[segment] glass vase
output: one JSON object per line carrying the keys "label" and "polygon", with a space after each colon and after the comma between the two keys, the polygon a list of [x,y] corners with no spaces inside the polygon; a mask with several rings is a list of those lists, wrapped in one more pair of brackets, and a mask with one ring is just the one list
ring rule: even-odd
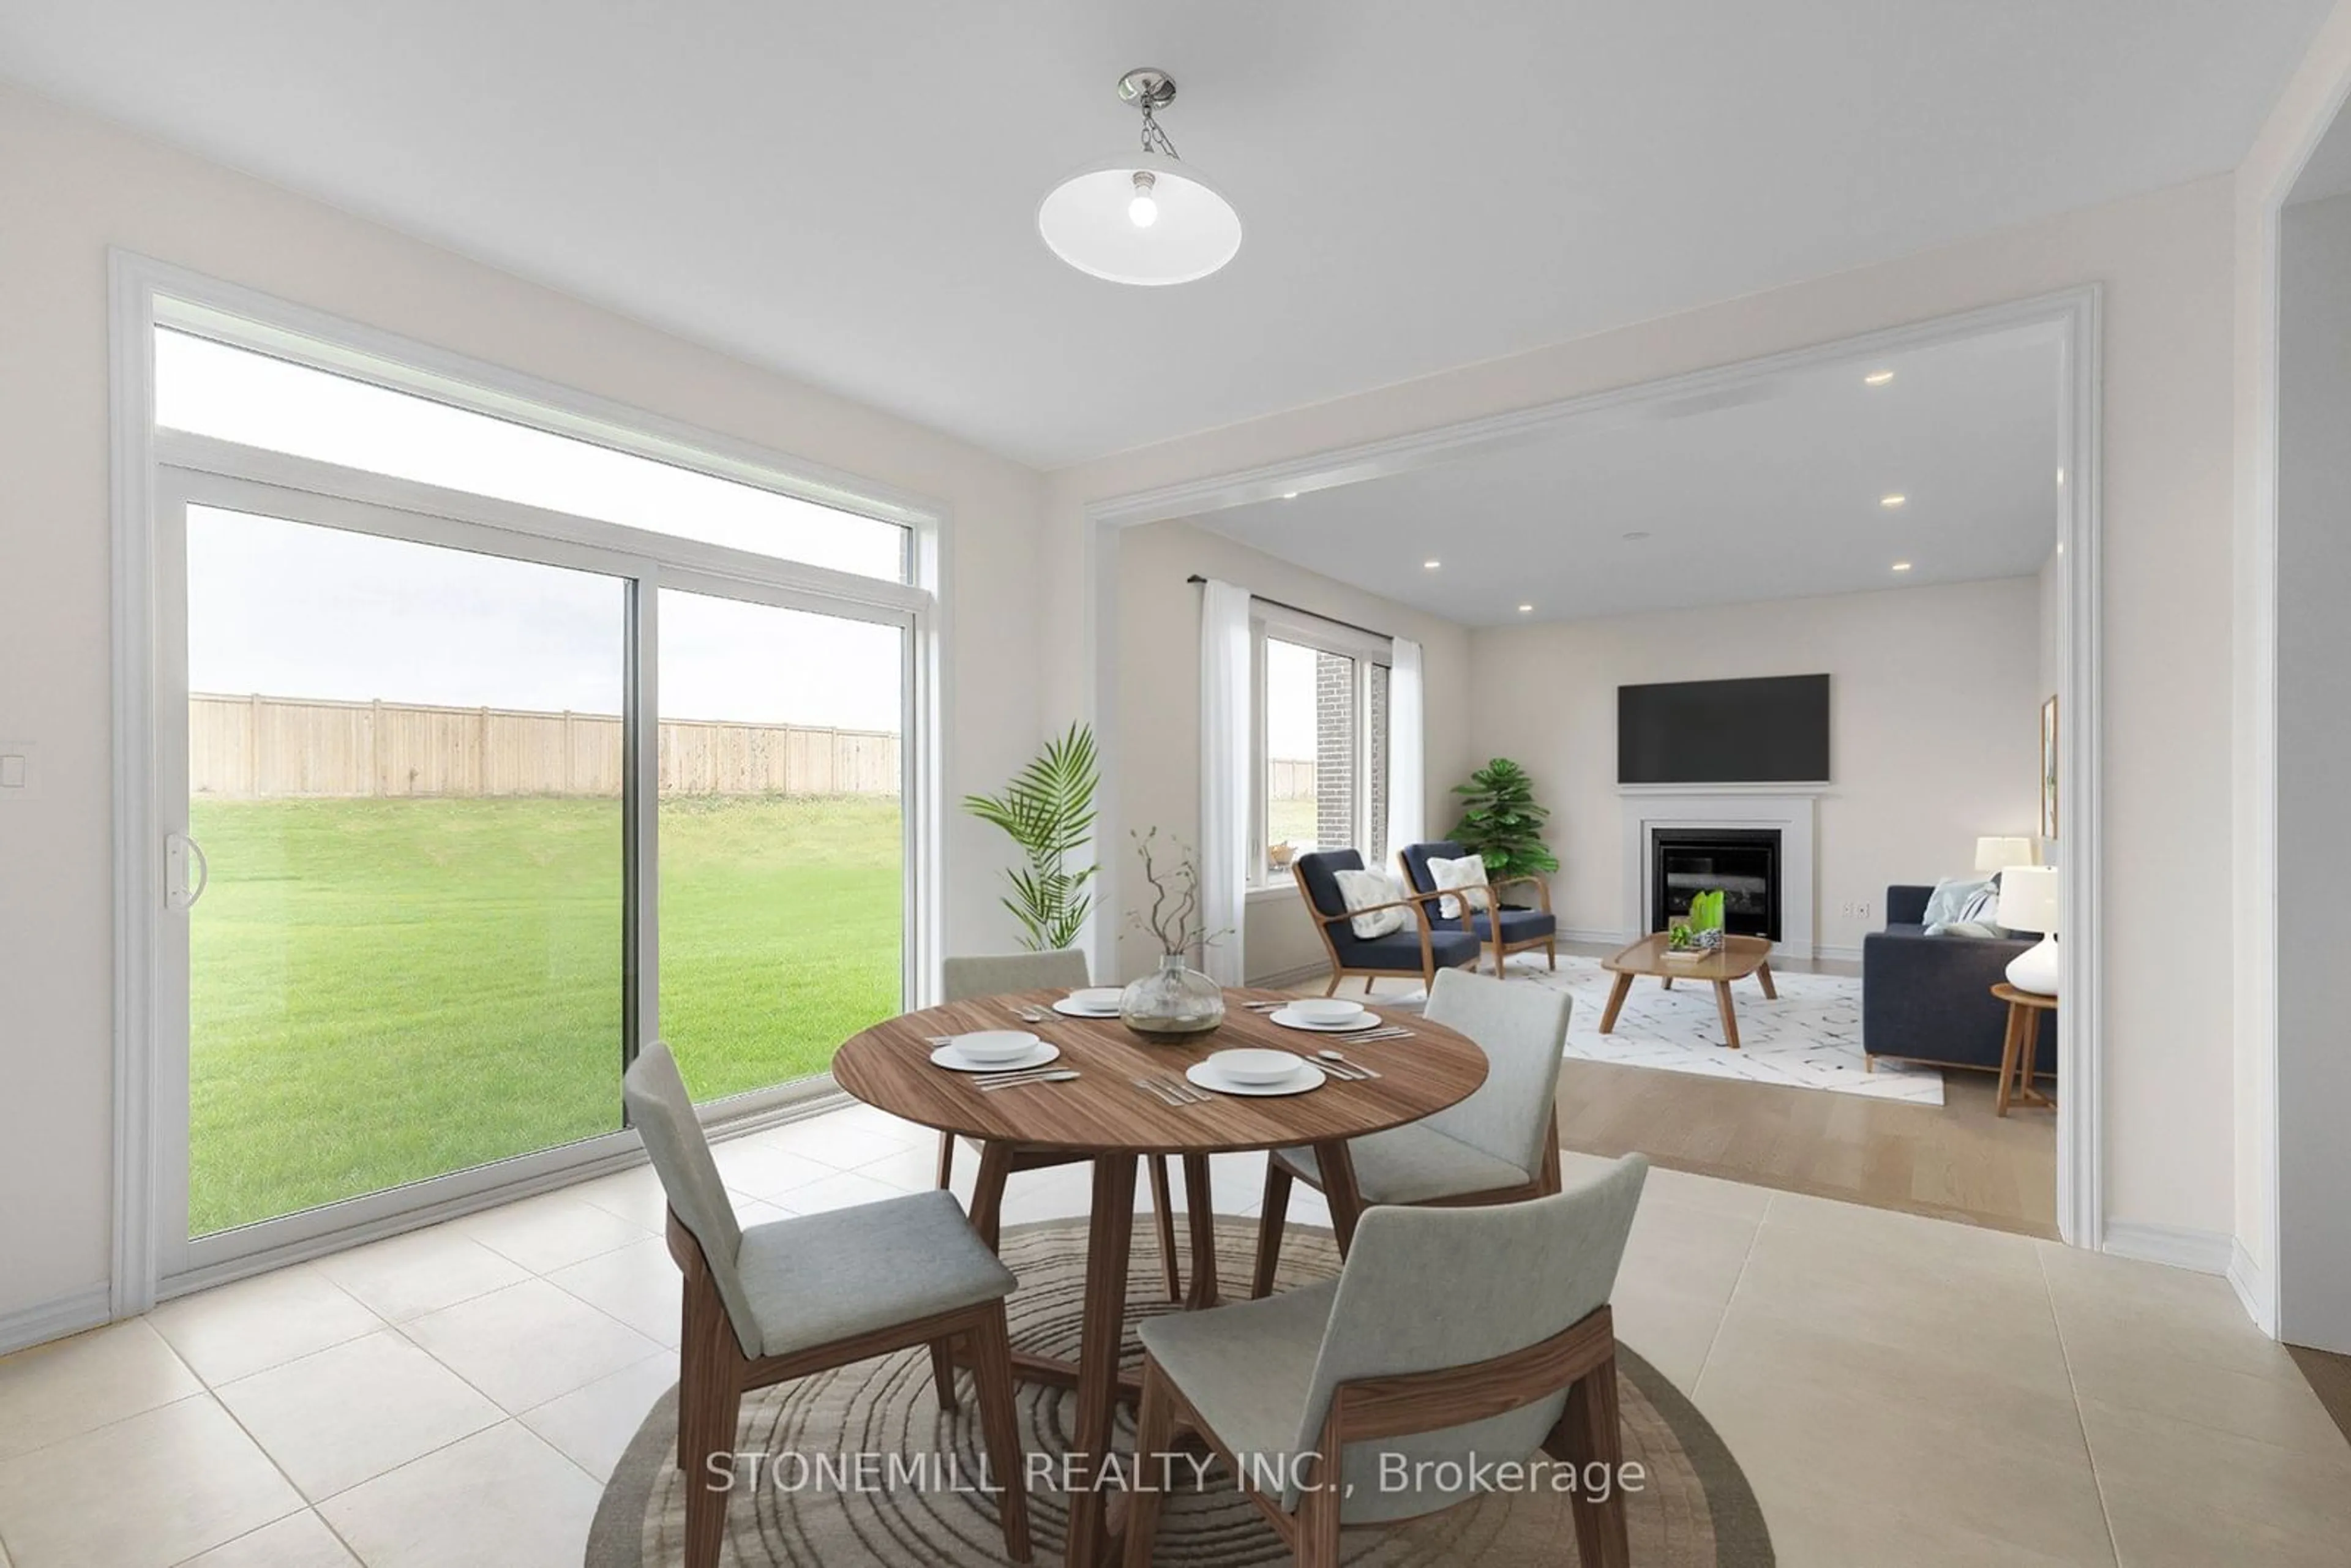
{"label": "glass vase", "polygon": [[1126,1027],[1147,1039],[1178,1042],[1218,1028],[1225,1019],[1223,988],[1208,975],[1189,967],[1183,954],[1164,955],[1156,970],[1128,984],[1121,994],[1120,1015]]}

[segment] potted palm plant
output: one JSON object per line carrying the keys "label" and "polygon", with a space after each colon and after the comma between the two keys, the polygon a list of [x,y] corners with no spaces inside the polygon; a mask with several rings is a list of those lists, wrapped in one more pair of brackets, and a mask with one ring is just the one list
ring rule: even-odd
{"label": "potted palm plant", "polygon": [[1011,891],[1000,901],[1020,926],[1024,946],[1032,951],[1067,947],[1077,940],[1092,910],[1088,887],[1096,869],[1091,862],[1071,871],[1071,862],[1088,843],[1094,821],[1098,768],[1094,740],[1087,727],[1080,723],[1052,741],[996,796],[971,794],[962,803],[967,811],[1004,830],[1024,855],[1024,864],[1005,871]]}

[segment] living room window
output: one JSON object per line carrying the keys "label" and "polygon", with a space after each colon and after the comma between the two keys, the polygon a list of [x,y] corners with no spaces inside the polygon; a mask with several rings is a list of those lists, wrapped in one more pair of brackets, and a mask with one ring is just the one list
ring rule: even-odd
{"label": "living room window", "polygon": [[1388,643],[1345,627],[1268,608],[1254,622],[1257,674],[1255,882],[1261,886],[1285,886],[1293,856],[1321,850],[1358,849],[1370,867],[1385,862]]}

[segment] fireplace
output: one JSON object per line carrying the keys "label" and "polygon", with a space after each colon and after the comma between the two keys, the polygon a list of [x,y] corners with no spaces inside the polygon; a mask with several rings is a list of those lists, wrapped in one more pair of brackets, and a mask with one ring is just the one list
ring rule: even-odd
{"label": "fireplace", "polygon": [[1649,930],[1661,931],[1687,917],[1692,894],[1711,890],[1722,891],[1726,929],[1734,934],[1760,936],[1777,942],[1782,938],[1782,831],[1776,828],[1656,827],[1650,831]]}

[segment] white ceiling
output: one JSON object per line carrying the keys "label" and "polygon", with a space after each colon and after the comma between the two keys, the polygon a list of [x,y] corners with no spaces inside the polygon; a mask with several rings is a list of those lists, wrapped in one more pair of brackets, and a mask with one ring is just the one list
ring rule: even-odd
{"label": "white ceiling", "polygon": [[[1039,465],[1054,465],[1589,333],[2232,167],[2324,12],[2327,0],[1793,0],[1636,5],[1497,0],[1466,10],[1313,0],[1035,0],[1018,7],[931,0],[877,5],[698,0],[632,5],[536,0],[402,0],[397,5],[287,5],[279,0],[20,0],[0,9],[0,73],[351,210]],[[1033,230],[1036,202],[1063,172],[1133,142],[1137,123],[1112,89],[1123,69],[1145,63],[1171,70],[1181,94],[1164,120],[1184,154],[1226,185],[1248,227],[1238,259],[1213,279],[1172,289],[1122,288],[1053,259]]]}
{"label": "white ceiling", "polygon": [[[2059,347],[2048,332],[2022,329],[1771,377],[1725,393],[1656,402],[1576,423],[1529,444],[1397,475],[1219,511],[1193,522],[1341,580],[1466,625],[1510,624],[2032,574],[2054,549],[2058,521]],[[1874,387],[1863,376],[1887,369],[1895,378]],[[1888,493],[1907,497],[1898,509],[1880,504]]]}

